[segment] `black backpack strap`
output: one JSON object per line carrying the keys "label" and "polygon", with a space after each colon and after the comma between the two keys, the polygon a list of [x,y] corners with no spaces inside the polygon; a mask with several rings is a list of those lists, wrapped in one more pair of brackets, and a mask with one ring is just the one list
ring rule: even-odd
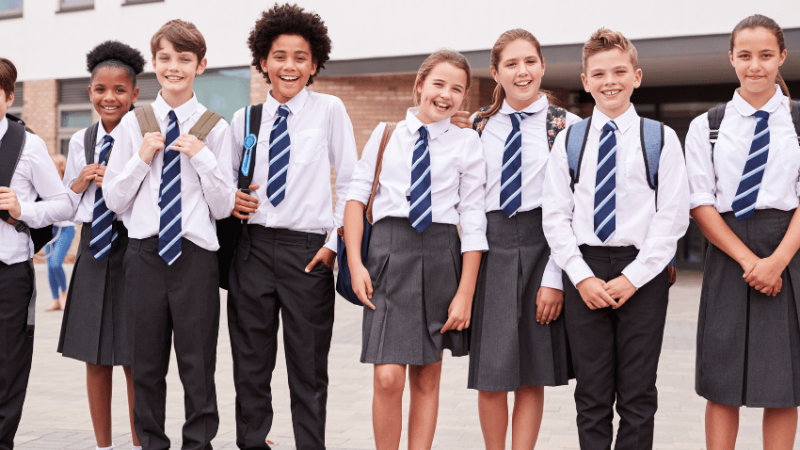
{"label": "black backpack strap", "polygon": [[248,107],[245,111],[245,121],[242,160],[240,164],[238,188],[244,192],[249,193],[249,187],[252,182],[256,162],[257,146],[261,122],[263,108],[263,104],[256,104]]}
{"label": "black backpack strap", "polygon": [[[12,178],[20,159],[25,144],[26,136],[25,126],[15,121],[8,120],[8,129],[2,139],[0,146],[0,186],[5,187],[9,187]],[[9,212],[5,210],[0,210],[0,220],[8,222],[11,218]]]}
{"label": "black backpack strap", "polygon": [[557,135],[566,128],[566,119],[567,113],[566,109],[553,105],[549,105],[547,113],[546,126],[547,138],[549,146],[549,150],[552,150]]}
{"label": "black backpack strap", "polygon": [[94,163],[94,156],[96,144],[97,136],[99,128],[100,122],[97,122],[91,126],[86,129],[84,136],[85,165],[89,165]]}
{"label": "black backpack strap", "polygon": [[799,145],[800,143],[800,101],[796,100],[791,100],[791,116],[792,120],[798,140]]}
{"label": "black backpack strap", "polygon": [[483,114],[491,108],[491,104],[490,106],[485,106],[479,109],[473,121],[472,129],[478,132],[479,136],[482,136],[482,132],[486,125],[490,116],[486,116]]}
{"label": "black backpack strap", "polygon": [[723,102],[723,104],[718,105],[708,111],[709,137],[709,141],[711,145],[712,159],[712,164],[715,145],[719,135],[719,130],[724,117],[727,104]]}

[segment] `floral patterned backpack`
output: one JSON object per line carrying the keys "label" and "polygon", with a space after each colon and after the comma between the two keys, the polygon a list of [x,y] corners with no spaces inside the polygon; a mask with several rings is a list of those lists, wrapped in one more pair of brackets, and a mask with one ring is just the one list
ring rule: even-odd
{"label": "floral patterned backpack", "polygon": [[[553,105],[549,105],[547,113],[546,126],[548,143],[551,151],[556,137],[558,133],[566,128],[566,117],[567,111],[563,108]],[[489,117],[482,115],[492,107],[486,106],[479,109],[473,122],[472,128],[477,131],[480,137]]]}

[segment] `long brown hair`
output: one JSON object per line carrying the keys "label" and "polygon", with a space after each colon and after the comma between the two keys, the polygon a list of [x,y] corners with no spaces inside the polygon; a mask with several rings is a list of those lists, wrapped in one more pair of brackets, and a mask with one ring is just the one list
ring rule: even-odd
{"label": "long brown hair", "polygon": [[441,63],[448,63],[464,71],[467,77],[464,102],[467,100],[466,96],[471,84],[471,69],[468,60],[460,53],[456,51],[448,49],[441,49],[428,56],[423,62],[418,71],[415,81],[413,91],[413,99],[415,107],[419,105],[421,95],[419,93],[417,88],[422,85],[434,68]]}
{"label": "long brown hair", "polygon": [[[755,14],[740,21],[732,31],[730,39],[730,47],[729,52],[733,52],[735,39],[739,32],[746,29],[753,29],[761,27],[773,33],[777,40],[779,48],[779,52],[783,53],[786,49],[785,41],[783,32],[780,26],[771,18],[759,14]],[[787,86],[779,71],[776,77],[776,82],[780,87],[785,96],[791,99],[789,91]]]}
{"label": "long brown hair", "polygon": [[[502,33],[495,43],[491,50],[490,63],[491,66],[497,73],[499,66],[501,54],[508,44],[518,39],[522,39],[529,42],[534,46],[541,61],[544,62],[541,46],[537,38],[531,33],[521,28],[517,28]],[[492,98],[493,102],[490,109],[480,114],[481,117],[490,117],[496,114],[501,108],[506,95],[502,85],[498,82],[494,90]],[[539,93],[545,94],[548,98],[552,103],[552,97],[550,93],[539,88]]]}

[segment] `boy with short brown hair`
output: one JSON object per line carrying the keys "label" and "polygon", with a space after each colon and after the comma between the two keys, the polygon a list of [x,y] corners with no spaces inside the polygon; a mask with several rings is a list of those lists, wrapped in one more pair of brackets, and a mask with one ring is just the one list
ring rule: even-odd
{"label": "boy with short brown hair", "polygon": [[216,252],[219,248],[214,220],[227,217],[234,205],[234,191],[228,166],[230,159],[230,130],[225,120],[218,120],[203,141],[188,133],[205,115],[207,109],[199,103],[192,90],[195,77],[203,73],[207,65],[205,40],[193,24],[178,19],[165,24],[154,36],[151,44],[153,69],[162,88],[150,110],[159,130],[150,132],[142,127],[136,111],[129,112],[121,121],[122,133],[109,161],[103,187],[107,206],[121,216],[129,232],[129,246],[125,256],[126,291],[135,308],[135,328],[133,374],[135,391],[134,420],[137,434],[144,449],[169,449],[170,442],[165,432],[166,377],[173,334],[176,356],[185,394],[185,418],[182,449],[206,449],[217,432],[219,422],[214,379],[220,306]]}
{"label": "boy with short brown hair", "polygon": [[[642,79],[635,48],[621,33],[599,28],[584,46],[582,79],[584,88],[597,101],[592,117],[576,124],[556,138],[546,173],[543,202],[543,228],[554,258],[564,272],[565,320],[577,382],[575,393],[581,449],[609,449],[613,438],[612,418],[615,401],[620,420],[616,443],[616,449],[652,449],[654,418],[657,407],[656,372],[660,354],[667,308],[669,281],[667,266],[675,253],[677,242],[689,224],[688,182],[680,144],[674,131],[660,123],[640,118],[629,100]],[[648,145],[651,131],[660,141],[660,147]]]}

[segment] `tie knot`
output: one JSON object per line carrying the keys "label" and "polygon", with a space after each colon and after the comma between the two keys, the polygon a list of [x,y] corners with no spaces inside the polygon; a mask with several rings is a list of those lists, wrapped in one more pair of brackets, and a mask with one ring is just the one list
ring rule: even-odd
{"label": "tie knot", "polygon": [[760,110],[755,112],[753,115],[755,117],[760,121],[761,120],[768,120],[769,118],[769,112]]}
{"label": "tie knot", "polygon": [[113,137],[109,135],[105,135],[103,139],[104,146],[106,144],[110,144],[114,142],[114,138]]}
{"label": "tie knot", "polygon": [[603,130],[609,132],[613,132],[617,130],[618,128],[615,122],[613,120],[608,122],[603,126]]}
{"label": "tie knot", "polygon": [[289,109],[286,105],[281,105],[278,107],[277,114],[283,118],[287,118],[289,114],[290,110]]}
{"label": "tie knot", "polygon": [[423,125],[419,129],[420,139],[425,139],[427,138],[428,132],[427,127]]}
{"label": "tie knot", "polygon": [[168,114],[169,119],[170,123],[174,123],[177,122],[177,117],[174,111],[175,110],[170,110]]}
{"label": "tie knot", "polygon": [[523,112],[515,112],[510,115],[512,122],[513,126],[517,127],[518,128],[523,120],[532,115],[531,113]]}

